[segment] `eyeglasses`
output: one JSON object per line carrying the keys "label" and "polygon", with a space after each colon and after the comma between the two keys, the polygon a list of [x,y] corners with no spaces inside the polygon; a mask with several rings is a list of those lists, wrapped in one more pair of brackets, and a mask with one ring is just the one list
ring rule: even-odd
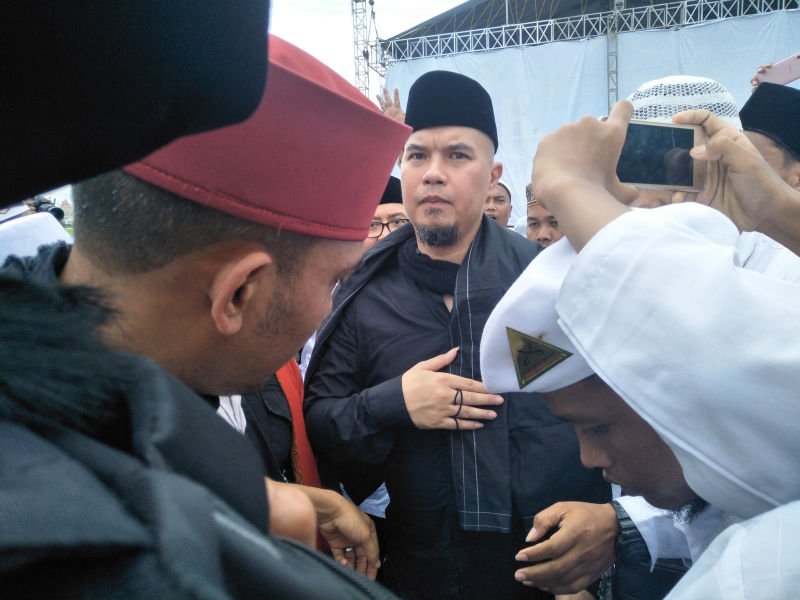
{"label": "eyeglasses", "polygon": [[398,229],[410,221],[406,218],[396,218],[386,222],[376,221],[372,221],[369,228],[368,238],[379,238],[383,233],[385,227],[390,233]]}

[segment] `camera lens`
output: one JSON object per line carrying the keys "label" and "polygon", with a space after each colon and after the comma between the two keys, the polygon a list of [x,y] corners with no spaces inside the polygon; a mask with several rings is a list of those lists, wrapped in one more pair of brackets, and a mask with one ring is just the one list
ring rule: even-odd
{"label": "camera lens", "polygon": [[60,221],[64,219],[64,211],[60,208],[55,206],[53,202],[47,199],[35,198],[31,204],[37,213],[41,212],[48,213]]}

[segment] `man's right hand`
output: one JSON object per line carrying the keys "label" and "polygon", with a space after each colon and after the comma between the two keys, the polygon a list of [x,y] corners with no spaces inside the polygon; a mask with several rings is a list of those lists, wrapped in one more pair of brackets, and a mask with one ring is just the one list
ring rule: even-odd
{"label": "man's right hand", "polygon": [[596,504],[580,502],[560,502],[536,514],[533,523],[534,527],[527,538],[527,542],[535,542],[545,536],[549,530],[556,529],[551,538],[519,551],[516,560],[536,563],[516,571],[515,578],[523,583],[559,594],[573,594],[585,588],[600,577],[614,561],[614,541],[620,529],[614,508],[609,504]]}
{"label": "man's right hand", "polygon": [[496,419],[496,411],[476,407],[483,406],[496,406],[503,403],[503,397],[488,393],[482,383],[474,380],[438,371],[451,363],[456,357],[458,349],[454,348],[448,352],[419,363],[404,373],[402,377],[402,389],[406,407],[415,426],[420,429],[474,430],[484,427],[482,421]]}

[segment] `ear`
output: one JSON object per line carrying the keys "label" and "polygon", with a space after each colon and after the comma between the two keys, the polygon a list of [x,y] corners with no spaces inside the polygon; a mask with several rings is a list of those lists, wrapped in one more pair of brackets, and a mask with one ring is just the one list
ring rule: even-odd
{"label": "ear", "polygon": [[497,184],[501,177],[503,172],[503,167],[502,163],[497,162],[493,164],[491,172],[491,176],[489,184],[489,188]]}
{"label": "ear", "polygon": [[788,170],[786,180],[789,185],[794,189],[800,191],[800,161],[794,161],[792,165]]}
{"label": "ear", "polygon": [[262,251],[258,251],[239,256],[226,262],[216,271],[209,289],[209,295],[211,302],[211,316],[218,331],[223,335],[229,336],[238,333],[242,328],[245,310],[248,308],[260,286],[264,285],[264,269],[274,263],[271,255]]}

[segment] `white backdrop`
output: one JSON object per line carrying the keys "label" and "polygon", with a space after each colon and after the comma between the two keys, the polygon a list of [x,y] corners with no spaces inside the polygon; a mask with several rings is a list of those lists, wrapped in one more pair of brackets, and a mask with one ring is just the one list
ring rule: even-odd
{"label": "white backdrop", "polygon": [[[499,141],[497,159],[505,165],[503,179],[511,185],[513,211],[510,224],[525,212],[524,187],[529,180],[531,161],[540,138],[561,125],[576,120],[585,115],[603,115],[607,113],[606,38],[595,38],[588,40],[559,42],[533,47],[508,49],[438,58],[420,59],[392,65],[387,75],[387,87],[400,89],[401,103],[405,105],[408,89],[415,79],[427,71],[439,69],[460,72],[477,80],[490,92],[496,113]],[[742,17],[674,30],[657,30],[620,34],[618,41],[618,86],[620,98],[626,98],[644,81],[679,74],[711,77],[730,89],[740,107],[750,94],[749,80],[759,65],[779,60],[800,49],[800,11],[793,10],[748,17]]]}

